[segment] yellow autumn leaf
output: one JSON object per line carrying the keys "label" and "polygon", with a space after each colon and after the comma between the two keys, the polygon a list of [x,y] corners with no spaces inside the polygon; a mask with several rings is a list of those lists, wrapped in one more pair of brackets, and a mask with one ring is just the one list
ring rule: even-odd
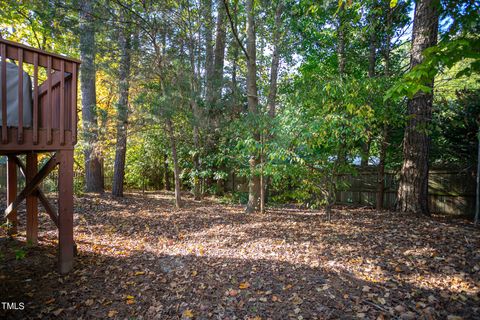
{"label": "yellow autumn leaf", "polygon": [[188,318],[193,318],[193,313],[191,309],[186,309],[182,314],[183,317]]}
{"label": "yellow autumn leaf", "polygon": [[135,276],[143,275],[146,273],[143,271],[137,271],[139,272],[135,272]]}
{"label": "yellow autumn leaf", "polygon": [[129,300],[135,299],[134,298],[134,296],[128,295],[127,295],[126,299]]}
{"label": "yellow autumn leaf", "polygon": [[390,3],[390,8],[393,8],[397,5],[398,1],[399,0],[391,0]]}
{"label": "yellow autumn leaf", "polygon": [[239,289],[248,289],[250,286],[251,285],[247,282],[243,282],[239,284]]}

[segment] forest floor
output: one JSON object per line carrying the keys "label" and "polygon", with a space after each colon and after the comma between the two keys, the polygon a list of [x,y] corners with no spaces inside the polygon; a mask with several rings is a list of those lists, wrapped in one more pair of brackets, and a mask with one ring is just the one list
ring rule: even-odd
{"label": "forest floor", "polygon": [[75,199],[75,237],[78,248],[74,271],[63,277],[56,272],[56,231],[45,212],[41,214],[40,238],[38,247],[26,246],[23,228],[13,240],[0,233],[0,297],[2,302],[25,302],[25,310],[8,312],[5,318],[82,319],[102,318],[125,319],[344,319],[354,318],[377,319],[480,319],[480,231],[464,220],[446,220],[436,216],[430,219],[365,209],[335,208],[332,221],[326,222],[324,212],[285,208],[272,209],[266,214],[245,214],[242,207],[225,205],[210,199],[199,202],[186,198],[185,208],[176,211],[172,206],[173,194],[164,192],[156,193],[128,193],[125,199],[87,195]]}

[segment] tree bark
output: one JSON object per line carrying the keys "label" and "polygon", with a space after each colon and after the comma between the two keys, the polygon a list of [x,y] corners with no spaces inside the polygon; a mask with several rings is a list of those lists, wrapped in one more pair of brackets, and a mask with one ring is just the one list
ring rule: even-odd
{"label": "tree bark", "polygon": [[[368,59],[369,63],[368,70],[368,78],[375,78],[376,54],[377,33],[376,22],[377,18],[375,14],[370,15],[370,24],[369,22],[370,27],[369,34],[370,32],[369,41],[369,55]],[[367,140],[362,142],[361,167],[365,168],[368,166],[369,156],[370,158],[371,139],[367,137]],[[367,129],[370,134],[371,131],[369,126]],[[375,7],[371,8],[375,10]]]}
{"label": "tree bark", "polygon": [[[397,198],[398,198],[397,207],[401,212],[408,212],[419,214],[429,215],[428,200],[429,147],[430,141],[427,131],[431,120],[433,93],[418,92],[413,98],[408,101],[408,123],[404,133],[403,150],[403,157],[404,159],[400,175],[400,181]],[[423,51],[437,43],[439,0],[418,0],[416,4],[414,18],[413,33],[411,53],[411,69],[423,61]],[[433,78],[428,85],[433,89]]]}
{"label": "tree bark", "polygon": [[119,46],[121,51],[121,55],[119,69],[119,100],[117,106],[117,133],[116,150],[114,168],[114,173],[112,187],[112,195],[120,197],[123,197],[125,168],[125,163],[127,144],[128,109],[129,97],[129,91],[130,85],[129,81],[131,61],[131,41],[130,36],[123,27],[119,35]]}
{"label": "tree bark", "polygon": [[213,75],[212,84],[213,87],[212,92],[212,99],[211,103],[215,106],[221,98],[221,92],[223,85],[223,80],[224,62],[226,42],[226,14],[225,7],[222,0],[217,0],[217,22],[216,37],[214,55]]}
{"label": "tree bark", "polygon": [[[273,41],[273,48],[270,75],[269,95],[267,100],[268,114],[271,119],[275,118],[276,112],[277,85],[280,60],[279,48],[281,39],[281,29],[282,19],[281,19],[284,7],[284,1],[280,0],[277,6],[275,13]],[[265,177],[263,172],[265,157],[264,152],[265,154],[264,148],[262,148],[261,156],[261,164],[262,170],[260,182],[260,211],[263,213],[265,209],[267,191],[270,181],[269,176]],[[270,133],[267,138],[271,140],[274,136]],[[264,146],[262,138],[262,147]]]}
{"label": "tree bark", "polygon": [[167,118],[166,123],[171,145],[172,158],[174,166],[174,170],[175,192],[175,204],[176,208],[182,208],[181,191],[180,172],[178,162],[175,134],[172,120],[169,118]]}
{"label": "tree bark", "polygon": [[[199,77],[200,73],[195,71],[196,64],[195,63],[195,37],[190,27],[189,31],[190,33],[189,50],[191,73],[191,88],[192,92],[190,100],[190,105],[192,110],[193,116],[193,139],[195,151],[192,157],[193,167],[194,171],[193,178],[193,191],[195,200],[201,200],[201,188],[199,175],[200,169],[200,133],[199,124],[201,120],[201,113],[197,101],[199,97]],[[189,12],[189,19],[190,17],[190,10]],[[201,46],[199,42],[198,47]]]}
{"label": "tree bark", "polygon": [[168,158],[167,154],[165,152],[164,157],[164,171],[165,189],[167,191],[171,191],[171,184],[169,176]]}
{"label": "tree bark", "polygon": [[281,17],[283,12],[284,6],[283,0],[280,0],[276,10],[274,26],[273,45],[272,59],[270,75],[270,83],[268,99],[268,113],[271,118],[274,118],[276,114],[276,109],[277,87],[278,75],[280,59],[279,48],[281,36],[281,27],[282,21]]}
{"label": "tree bark", "polygon": [[385,123],[382,134],[382,139],[380,149],[379,159],[378,174],[377,182],[376,205],[376,210],[383,210],[384,195],[385,189],[385,168],[386,156],[388,144],[388,127]]}
{"label": "tree bark", "polygon": [[212,28],[213,30],[212,15],[212,0],[203,0],[204,23],[205,45],[205,76],[206,82],[205,87],[206,91],[205,95],[207,101],[210,101],[213,91],[213,87],[212,83],[213,77],[213,68],[214,56],[213,49],[214,51],[213,43]]}
{"label": "tree bark", "polygon": [[[247,26],[247,51],[248,55],[247,62],[247,97],[249,113],[254,117],[258,117],[258,103],[256,75],[256,35],[254,15],[254,0],[246,0]],[[259,210],[260,178],[256,171],[257,166],[259,162],[259,155],[257,150],[250,157],[249,163],[250,169],[249,190],[249,194],[246,212],[254,212]],[[252,130],[253,137],[255,141],[260,142],[260,134],[257,127],[253,127]]]}
{"label": "tree bark", "polygon": [[98,126],[96,108],[96,87],[95,82],[96,78],[95,59],[95,23],[92,15],[94,3],[93,1],[88,0],[81,2],[79,34],[80,42],[80,56],[82,61],[80,73],[80,81],[82,96],[82,111],[83,133],[85,144],[84,150],[85,164],[85,192],[103,192],[102,171],[102,165],[98,148]]}
{"label": "tree bark", "polygon": [[[376,205],[376,210],[383,210],[384,197],[385,189],[385,165],[389,141],[388,134],[389,129],[387,123],[384,123],[381,138],[379,161],[377,182]],[[392,16],[392,9],[388,3],[386,3],[385,8],[387,16],[386,19],[386,33],[384,56],[385,67],[384,70],[384,75],[387,80],[390,76],[390,56],[391,38]]]}

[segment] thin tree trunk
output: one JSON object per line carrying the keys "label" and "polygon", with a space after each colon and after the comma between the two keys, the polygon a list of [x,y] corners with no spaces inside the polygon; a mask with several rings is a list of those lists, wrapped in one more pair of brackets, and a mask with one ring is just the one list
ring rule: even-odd
{"label": "thin tree trunk", "polygon": [[119,35],[119,44],[121,52],[121,56],[119,68],[119,100],[117,106],[117,135],[116,150],[114,168],[114,173],[112,187],[112,195],[123,198],[125,169],[125,163],[127,144],[128,109],[129,97],[129,91],[130,85],[129,80],[131,60],[130,52],[131,48],[130,36],[123,27]]}
{"label": "thin tree trunk", "polygon": [[385,187],[385,166],[386,156],[388,144],[388,128],[386,124],[384,124],[380,149],[379,161],[378,172],[377,184],[376,203],[376,210],[383,210],[384,195]]}
{"label": "thin tree trunk", "polygon": [[80,56],[82,61],[80,77],[80,81],[82,96],[82,110],[83,132],[85,144],[84,150],[85,162],[85,191],[90,192],[103,192],[102,171],[102,164],[100,160],[100,155],[97,149],[98,139],[98,126],[96,108],[96,87],[95,82],[96,78],[95,61],[95,25],[92,14],[94,3],[93,1],[88,0],[81,2],[79,34],[80,40]]}
{"label": "thin tree trunk", "polygon": [[[476,198],[475,213],[474,224],[476,227],[479,223],[480,215],[480,125],[479,127],[477,137],[478,144],[477,145],[478,149],[477,156],[477,165],[476,184]],[[480,121],[477,122],[480,124]]]}
{"label": "thin tree trunk", "polygon": [[211,99],[213,88],[212,84],[213,76],[213,63],[214,59],[213,48],[213,40],[212,31],[213,27],[212,18],[212,0],[203,0],[204,23],[205,45],[205,76],[206,82],[205,86],[206,92],[205,96],[207,101],[210,101]]}
{"label": "thin tree trunk", "polygon": [[[387,123],[384,123],[383,130],[381,138],[382,139],[380,149],[378,172],[377,184],[376,205],[376,210],[383,210],[384,197],[385,189],[385,166],[388,146],[389,142],[388,133],[388,127]],[[390,76],[390,56],[391,38],[392,16],[392,10],[387,2],[386,7],[387,14],[386,35],[384,56],[385,64],[384,75],[387,80]]]}
{"label": "thin tree trunk", "polygon": [[[212,136],[212,141],[215,146],[219,138],[217,133],[219,126],[219,118],[218,105],[222,97],[222,93],[224,74],[224,64],[226,41],[226,12],[223,0],[217,0],[217,13],[216,36],[214,54],[214,60],[212,84],[212,89],[211,100],[207,102],[214,112],[209,113],[211,118],[210,129],[213,131]],[[216,184],[216,195],[220,196],[224,194],[224,183],[223,179],[217,179]],[[215,171],[221,170],[221,168],[213,167]]]}
{"label": "thin tree trunk", "polygon": [[169,117],[166,121],[167,127],[168,132],[171,144],[172,160],[173,160],[174,170],[175,193],[175,204],[176,208],[182,208],[181,193],[180,172],[178,162],[175,134],[172,121]]}
{"label": "thin tree trunk", "polygon": [[[276,112],[277,87],[280,59],[279,49],[281,38],[282,12],[283,14],[284,4],[283,0],[280,0],[276,8],[274,24],[273,45],[272,60],[270,74],[270,80],[269,93],[267,102],[268,108],[268,114],[271,119],[275,118]],[[264,177],[263,169],[265,158],[264,151],[262,148],[261,159],[262,172],[261,175],[261,189],[260,202],[261,212],[263,213],[265,209],[267,191],[270,181],[270,176]],[[268,133],[268,139],[272,139],[273,135]]]}
{"label": "thin tree trunk", "polygon": [[[369,59],[368,74],[368,78],[375,78],[376,55],[377,31],[376,24],[377,16],[373,13],[370,18],[370,27],[369,50],[369,54],[368,61]],[[369,158],[370,156],[371,138],[369,137],[366,141],[362,142],[361,167],[366,168],[368,165]],[[371,131],[369,126],[367,129],[370,134]]]}
{"label": "thin tree trunk", "polygon": [[[258,103],[256,75],[256,37],[254,7],[254,0],[246,0],[247,26],[247,96],[249,113],[254,117],[258,116]],[[249,194],[246,212],[254,212],[259,210],[260,178],[256,171],[259,160],[258,151],[250,156],[249,164],[250,166]],[[252,132],[254,140],[258,142],[260,141],[260,134],[257,127],[253,127]]]}
{"label": "thin tree trunk", "polygon": [[[404,133],[403,150],[403,156],[404,160],[401,168],[397,207],[400,211],[429,215],[428,200],[429,147],[430,139],[427,132],[431,120],[433,93],[418,92],[413,98],[408,101],[408,123]],[[423,51],[437,43],[439,0],[420,0],[416,2],[414,21],[411,55],[411,68],[419,64],[423,61]],[[433,78],[427,86],[433,88]]]}
{"label": "thin tree trunk", "polygon": [[[200,168],[200,133],[199,126],[201,114],[198,105],[197,100],[199,96],[199,73],[195,73],[195,38],[191,31],[192,27],[190,30],[189,53],[190,57],[191,77],[192,77],[191,84],[192,93],[190,103],[192,109],[193,117],[193,139],[195,150],[192,158],[194,171],[193,178],[193,191],[195,200],[201,200],[201,189],[199,176]],[[189,12],[189,19],[190,17],[190,10]]]}
{"label": "thin tree trunk", "polygon": [[[232,79],[231,83],[232,99],[232,106],[233,118],[236,118],[241,112],[241,105],[239,104],[238,93],[237,75],[239,54],[239,45],[234,37],[232,40],[231,46],[233,46],[232,70]],[[233,24],[234,32],[238,34],[238,13],[237,15],[238,7],[238,1],[233,2],[235,5],[233,9],[234,19]]]}
{"label": "thin tree trunk", "polygon": [[280,59],[279,49],[281,37],[281,27],[282,21],[281,17],[283,12],[284,6],[283,0],[280,0],[276,10],[275,17],[274,29],[273,42],[273,48],[271,68],[270,75],[270,83],[268,99],[268,113],[271,118],[274,118],[276,113],[277,84]]}
{"label": "thin tree trunk", "polygon": [[213,75],[212,86],[213,86],[212,93],[212,99],[211,103],[215,106],[221,98],[221,92],[223,85],[224,59],[225,55],[226,39],[226,14],[225,7],[222,0],[217,0],[217,25],[215,46],[214,55]]}
{"label": "thin tree trunk", "polygon": [[164,174],[165,186],[165,190],[170,191],[171,191],[171,184],[169,176],[168,155],[167,157],[167,155],[165,152],[164,157]]}
{"label": "thin tree trunk", "polygon": [[[342,2],[338,12],[337,41],[337,46],[338,70],[340,78],[344,77],[346,66],[345,44],[346,40],[346,34],[345,11],[345,4]],[[347,160],[347,154],[346,139],[342,133],[340,140],[340,147],[337,155],[338,163],[342,165],[346,164]],[[344,130],[341,131],[344,132]]]}

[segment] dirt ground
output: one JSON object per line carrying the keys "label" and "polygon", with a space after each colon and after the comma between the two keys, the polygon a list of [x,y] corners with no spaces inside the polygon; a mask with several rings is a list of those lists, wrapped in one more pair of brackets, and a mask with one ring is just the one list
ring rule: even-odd
{"label": "dirt ground", "polygon": [[15,319],[238,319],[340,319],[360,318],[371,319],[480,319],[480,231],[464,220],[448,221],[439,217],[430,219],[364,209],[336,208],[331,222],[326,221],[324,212],[281,208],[271,210],[265,214],[245,214],[242,207],[223,205],[211,199],[198,202],[187,198],[184,209],[173,210],[173,194],[164,193],[128,193],[124,199],[113,198],[109,195],[80,197],[75,200],[75,237],[78,248],[74,271],[63,277],[56,272],[56,230],[45,213],[41,213],[40,242],[36,248],[25,243],[24,213],[20,213],[20,233],[11,240],[0,230],[0,302],[24,302],[25,310],[0,310],[0,318]]}

